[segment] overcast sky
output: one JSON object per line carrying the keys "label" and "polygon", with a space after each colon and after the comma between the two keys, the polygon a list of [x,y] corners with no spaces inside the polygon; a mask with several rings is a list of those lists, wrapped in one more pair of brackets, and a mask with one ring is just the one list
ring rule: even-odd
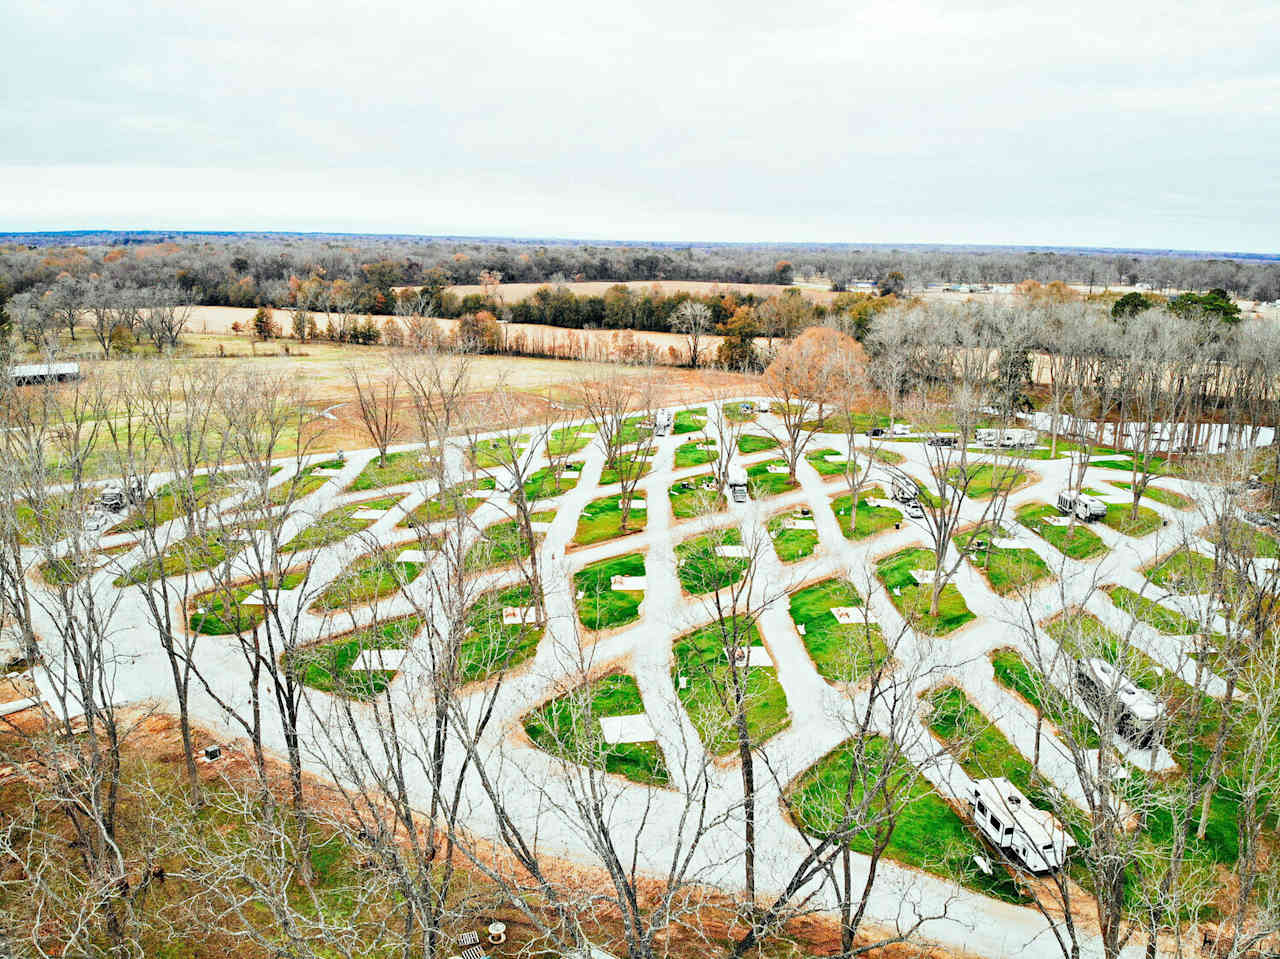
{"label": "overcast sky", "polygon": [[672,240],[1009,243],[1274,251],[1280,248],[1280,3],[1180,3],[1129,0],[1065,4],[914,0],[798,4],[649,0],[643,3],[417,0],[348,4],[270,0],[93,2],[7,0],[0,105],[0,230],[97,228],[263,229]]}

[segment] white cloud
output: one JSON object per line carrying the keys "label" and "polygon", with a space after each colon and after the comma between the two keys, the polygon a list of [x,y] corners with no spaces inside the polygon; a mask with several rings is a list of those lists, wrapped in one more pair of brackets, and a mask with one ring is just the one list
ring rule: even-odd
{"label": "white cloud", "polygon": [[1275,111],[1280,15],[1273,4],[1195,8],[1091,0],[1071,7],[904,0],[781,8],[756,2],[611,4],[550,2],[314,3],[227,2],[177,5],[148,0],[134,6],[22,3],[12,15],[0,133],[6,147],[0,229],[96,226],[338,229],[647,238],[1048,243],[1270,249],[1280,204],[1271,169],[1280,133]]}

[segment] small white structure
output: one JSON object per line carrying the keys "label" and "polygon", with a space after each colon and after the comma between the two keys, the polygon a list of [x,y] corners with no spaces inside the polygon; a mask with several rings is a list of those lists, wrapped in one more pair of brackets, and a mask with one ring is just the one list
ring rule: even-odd
{"label": "small white structure", "polygon": [[508,606],[503,608],[503,625],[520,625],[537,624],[538,612],[537,607],[514,607]]}
{"label": "small white structure", "polygon": [[912,432],[912,424],[897,423],[892,426],[892,435],[897,436],[909,436]]}
{"label": "small white structure", "polygon": [[992,845],[1033,873],[1055,872],[1064,865],[1069,850],[1076,845],[1072,838],[1050,813],[1035,809],[1021,792],[1008,779],[1001,777],[973,781],[969,793],[965,798],[975,824]]}
{"label": "small white structure", "polygon": [[51,363],[27,364],[15,365],[9,368],[9,375],[15,385],[21,386],[75,380],[80,378],[80,368],[77,362],[53,362]]}
{"label": "small white structure", "polygon": [[910,574],[917,584],[922,585],[934,583],[935,570],[931,569],[912,569]]}
{"label": "small white structure", "polygon": [[725,544],[716,546],[714,551],[716,555],[723,558],[740,559],[749,559],[749,552],[746,546],[733,544]]}
{"label": "small white structure", "polygon": [[994,447],[999,444],[1001,432],[999,429],[991,428],[979,428],[975,430],[975,442],[979,445],[985,447]]}
{"label": "small white structure", "polygon": [[537,522],[531,521],[530,524],[531,531],[535,534],[545,534],[550,532],[553,524],[550,522]]}
{"label": "small white structure", "polygon": [[831,607],[830,612],[839,624],[844,625],[854,625],[861,621],[860,611],[857,607],[845,606]]}
{"label": "small white structure", "polygon": [[343,468],[320,468],[312,471],[312,475],[322,477],[327,477],[329,478],[341,476],[344,472]]}
{"label": "small white structure", "polygon": [[[740,647],[736,648],[736,660],[738,665],[750,668],[773,668],[774,664],[768,652],[767,647],[761,646]],[[729,650],[724,650],[727,658],[734,654]]]}
{"label": "small white structure", "polygon": [[421,565],[428,562],[427,554],[422,549],[408,549],[401,552],[397,557],[396,562]]}
{"label": "small white structure", "polygon": [[387,510],[381,509],[361,508],[352,513],[352,518],[358,520],[378,520],[387,514]]}
{"label": "small white structure", "polygon": [[774,475],[786,475],[788,471],[785,465],[770,465],[766,467],[767,473]]}
{"label": "small white structure", "polygon": [[618,716],[600,717],[599,721],[603,739],[608,744],[651,742],[656,740],[656,733],[646,713]]}
{"label": "small white structure", "polygon": [[614,575],[610,581],[610,588],[617,591],[644,591],[646,588],[646,576],[642,575],[638,576]]}
{"label": "small white structure", "polygon": [[363,649],[351,664],[350,669],[354,671],[364,671],[401,670],[405,661],[409,655],[409,651],[402,649],[375,649]]}
{"label": "small white structure", "polygon": [[816,530],[816,522],[814,518],[810,517],[797,517],[793,516],[785,518],[781,526],[785,529],[796,530]]}

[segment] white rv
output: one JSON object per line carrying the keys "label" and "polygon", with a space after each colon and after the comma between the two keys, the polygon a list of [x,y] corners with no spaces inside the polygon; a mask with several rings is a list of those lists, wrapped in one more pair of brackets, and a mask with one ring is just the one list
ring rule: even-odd
{"label": "white rv", "polygon": [[1035,447],[1038,439],[1037,430],[1025,428],[1011,428],[1003,430],[1000,439],[1000,446],[1007,448],[1013,448],[1030,449]]}
{"label": "white rv", "polygon": [[728,490],[734,502],[741,503],[748,501],[748,481],[746,473],[741,466],[735,464],[730,467],[728,475]]}
{"label": "white rv", "polygon": [[994,447],[1000,444],[1001,440],[1001,430],[994,428],[979,428],[975,430],[975,441],[979,446],[986,447]]}
{"label": "white rv", "polygon": [[1058,496],[1056,505],[1058,510],[1064,515],[1074,514],[1077,519],[1085,522],[1105,518],[1107,511],[1106,504],[1095,497],[1080,493],[1072,493],[1068,491],[1061,491]]}
{"label": "white rv", "polygon": [[1098,720],[1106,714],[1109,696],[1115,698],[1114,717],[1116,729],[1120,736],[1139,748],[1149,749],[1160,741],[1164,709],[1162,704],[1147,691],[1138,687],[1112,664],[1100,658],[1085,658],[1076,664],[1076,688]]}
{"label": "white rv", "polygon": [[671,431],[674,424],[674,414],[669,410],[660,410],[655,414],[654,421],[654,432],[656,436],[667,436]]}
{"label": "white rv", "polygon": [[1044,873],[1058,870],[1064,865],[1069,852],[1076,844],[1072,838],[1050,813],[1034,808],[1023,794],[1007,778],[990,778],[973,781],[967,800],[973,821],[991,845],[1033,873]]}

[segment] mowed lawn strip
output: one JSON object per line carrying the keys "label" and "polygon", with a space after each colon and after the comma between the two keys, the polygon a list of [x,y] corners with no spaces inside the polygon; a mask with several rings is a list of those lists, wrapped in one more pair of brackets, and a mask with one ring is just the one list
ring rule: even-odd
{"label": "mowed lawn strip", "polygon": [[703,473],[673,483],[668,492],[673,515],[677,519],[691,518],[713,512],[721,512],[726,508],[727,502],[725,496],[716,489],[713,474]]}
{"label": "mowed lawn strip", "polygon": [[956,534],[952,539],[974,567],[979,570],[995,592],[1004,595],[1039,581],[1053,578],[1049,568],[1034,550],[1027,548],[996,547],[992,545],[992,541],[1006,536],[1005,530],[983,528]]}
{"label": "mowed lawn strip", "polygon": [[[746,471],[750,491],[753,498],[761,498],[780,494],[798,488],[798,483],[788,477],[785,460],[773,459],[749,466]],[[780,467],[783,472],[776,472]]]}
{"label": "mowed lawn strip", "polygon": [[604,741],[599,720],[605,717],[636,715],[645,711],[636,680],[629,674],[615,673],[598,679],[548,702],[525,718],[523,725],[532,742],[542,750],[565,760],[605,770],[642,784],[667,785],[669,777],[661,750],[656,742],[642,742],[609,744]]}
{"label": "mowed lawn strip", "polygon": [[840,624],[831,612],[833,607],[856,607],[865,612],[862,598],[852,584],[843,579],[831,578],[791,593],[789,608],[791,618],[797,627],[803,627],[802,641],[819,674],[830,683],[855,683],[887,660],[888,654],[881,628],[867,617],[852,624]]}
{"label": "mowed lawn strip", "polygon": [[387,454],[384,465],[380,465],[377,455],[365,466],[347,488],[351,491],[364,491],[380,489],[401,484],[425,480],[434,475],[439,466],[433,450],[426,448],[418,448]]}
{"label": "mowed lawn strip", "polygon": [[703,465],[715,460],[716,456],[714,440],[693,440],[681,445],[676,449],[674,459],[674,468],[680,469]]}
{"label": "mowed lawn strip", "polygon": [[362,501],[333,509],[323,514],[296,534],[281,550],[287,552],[314,549],[335,544],[369,528],[377,520],[355,518],[354,514],[363,510],[391,510],[400,502],[401,496],[391,496]]}
{"label": "mowed lawn strip", "polygon": [[819,542],[819,536],[815,528],[787,528],[787,522],[793,520],[806,520],[813,522],[812,516],[804,516],[797,510],[769,518],[767,528],[779,559],[783,562],[790,563],[809,556],[813,554]]}
{"label": "mowed lawn strip", "polygon": [[[265,606],[258,605],[242,605],[244,600],[260,589],[257,579],[224,589],[210,590],[195,597],[191,605],[192,611],[188,620],[190,631],[206,635],[230,635],[250,630],[264,622],[266,614]],[[296,588],[306,578],[306,567],[286,571],[278,580],[272,576],[266,579],[269,588],[287,590]]]}

